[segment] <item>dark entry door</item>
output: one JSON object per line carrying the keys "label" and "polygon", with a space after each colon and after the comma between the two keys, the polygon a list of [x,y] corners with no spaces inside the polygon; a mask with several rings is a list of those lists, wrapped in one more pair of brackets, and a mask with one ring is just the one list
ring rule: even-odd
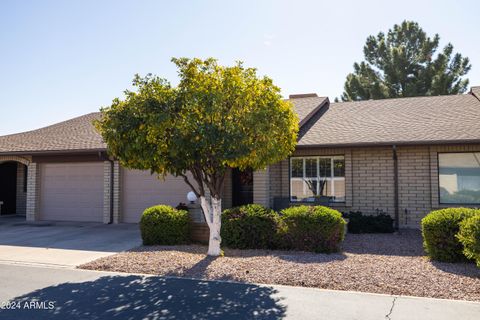
{"label": "dark entry door", "polygon": [[249,169],[242,171],[237,169],[232,169],[232,204],[234,207],[246,204],[250,204],[253,203],[253,170]]}
{"label": "dark entry door", "polygon": [[7,162],[9,163],[0,164],[0,202],[2,202],[0,214],[16,214],[16,195],[17,173],[17,163],[13,162]]}

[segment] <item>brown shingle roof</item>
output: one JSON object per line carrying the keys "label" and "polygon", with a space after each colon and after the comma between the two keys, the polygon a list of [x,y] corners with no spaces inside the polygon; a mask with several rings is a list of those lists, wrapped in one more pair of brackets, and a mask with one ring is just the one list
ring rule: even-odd
{"label": "brown shingle roof", "polygon": [[64,151],[101,150],[105,150],[106,146],[101,137],[95,130],[92,121],[100,117],[100,112],[92,113],[39,129],[0,137],[0,153],[31,152]]}
{"label": "brown shingle roof", "polygon": [[[69,151],[105,150],[106,146],[100,135],[93,126],[92,121],[99,118],[101,114],[99,112],[92,113],[36,130],[4,136],[0,136],[0,153],[19,153],[61,151]],[[323,97],[311,97],[309,98],[294,99],[294,107],[299,116],[301,123],[310,117],[315,111],[327,98]]]}
{"label": "brown shingle roof", "polygon": [[[410,144],[456,142],[480,142],[480,101],[473,94],[376,100],[329,104],[326,97],[311,97],[290,99],[304,127],[298,143],[300,147],[313,146],[367,145],[374,144]],[[0,136],[0,153],[25,153],[59,151],[87,151],[106,150],[106,145],[93,126],[92,121],[100,117],[100,112],[89,114],[36,130],[4,136]]]}
{"label": "brown shingle roof", "polygon": [[348,145],[391,144],[413,144],[455,142],[480,142],[480,101],[471,94],[460,95],[374,100],[355,102],[333,103],[326,107],[324,113],[318,120],[314,119],[307,126],[305,134],[300,137],[298,145],[303,146],[313,145],[324,146]]}

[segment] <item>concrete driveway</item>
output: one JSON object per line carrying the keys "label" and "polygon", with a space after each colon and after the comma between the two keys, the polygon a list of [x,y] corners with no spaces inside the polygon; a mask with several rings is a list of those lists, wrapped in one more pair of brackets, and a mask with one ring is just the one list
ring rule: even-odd
{"label": "concrete driveway", "polygon": [[133,248],[141,244],[141,240],[138,225],[134,224],[125,224],[109,225],[94,223],[41,222],[35,223],[26,223],[23,217],[0,217],[0,263],[21,264],[26,264],[61,267],[72,267],[106,256]]}

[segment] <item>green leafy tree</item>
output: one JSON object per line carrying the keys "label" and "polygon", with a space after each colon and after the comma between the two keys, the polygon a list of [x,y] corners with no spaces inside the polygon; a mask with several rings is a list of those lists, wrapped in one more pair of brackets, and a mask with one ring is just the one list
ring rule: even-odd
{"label": "green leafy tree", "polygon": [[453,54],[453,46],[449,43],[437,54],[440,38],[437,34],[431,39],[416,22],[404,21],[401,25],[396,25],[385,35],[382,31],[376,36],[369,36],[363,49],[365,60],[359,63],[354,63],[354,72],[348,75],[344,87],[344,92],[340,98],[344,101],[349,101],[419,96],[455,94],[466,92],[469,80],[461,78],[472,68],[468,58],[458,53]]}
{"label": "green leafy tree", "polygon": [[290,103],[282,99],[279,88],[267,77],[257,77],[256,69],[243,67],[241,62],[230,67],[220,66],[215,59],[202,60],[198,59],[176,58],[171,60],[177,65],[180,82],[175,88],[166,80],[150,75],[145,77],[135,76],[133,83],[135,91],[125,91],[125,99],[114,98],[111,106],[102,109],[102,118],[96,124],[108,146],[109,153],[120,161],[126,168],[148,170],[161,176],[168,174],[182,177],[199,198],[210,232],[208,255],[220,255],[221,204],[226,174],[230,168],[247,169],[261,169],[288,156],[295,148],[298,129],[298,119]]}

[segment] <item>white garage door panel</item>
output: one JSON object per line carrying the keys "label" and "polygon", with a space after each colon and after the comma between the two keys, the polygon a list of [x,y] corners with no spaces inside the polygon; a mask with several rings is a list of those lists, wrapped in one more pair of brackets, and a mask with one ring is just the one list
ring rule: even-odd
{"label": "white garage door panel", "polygon": [[184,182],[183,178],[178,178],[171,176],[167,176],[164,180],[158,179],[156,175],[151,175],[149,171],[129,170],[123,170],[122,206],[123,222],[134,223],[138,223],[143,212],[148,207],[159,204],[166,204],[175,207],[181,202],[186,203],[186,194],[192,189]]}
{"label": "white garage door panel", "polygon": [[82,221],[103,222],[103,162],[88,162],[86,163],[66,163],[42,164],[40,170],[40,185],[41,189],[40,194],[40,219],[45,220],[74,221]]}

